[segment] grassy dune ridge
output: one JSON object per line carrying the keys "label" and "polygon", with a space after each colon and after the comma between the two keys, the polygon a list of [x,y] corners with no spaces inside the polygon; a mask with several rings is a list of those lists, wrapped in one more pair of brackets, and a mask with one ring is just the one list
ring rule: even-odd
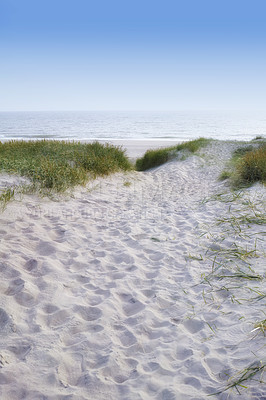
{"label": "grassy dune ridge", "polygon": [[119,147],[113,146],[109,144],[101,144],[97,142],[87,144],[78,142],[52,141],[42,140],[40,141],[10,141],[3,143],[0,142],[0,169],[10,173],[14,173],[29,178],[33,184],[46,189],[52,189],[59,192],[73,186],[86,183],[90,177],[103,176],[121,170],[129,170],[132,168],[130,163],[123,150]]}
{"label": "grassy dune ridge", "polygon": [[[35,191],[44,194],[59,193],[77,185],[85,185],[89,179],[93,179],[99,176],[105,176],[118,171],[128,171],[134,169],[122,147],[109,144],[72,142],[51,140],[25,141],[11,140],[0,144],[0,171],[27,177],[31,184],[18,187],[8,187],[0,192],[0,203],[4,205],[12,199],[16,193],[31,193]],[[249,143],[235,151],[231,162],[227,169],[221,174],[220,179],[229,179],[233,187],[246,186],[258,181],[266,183],[266,145],[264,140],[259,144]],[[142,171],[159,166],[173,159],[183,159],[209,143],[211,139],[200,138],[173,146],[146,151],[143,157],[137,159],[135,166],[136,171]]]}
{"label": "grassy dune ridge", "polygon": [[183,154],[179,152],[188,153],[194,153],[203,146],[207,145],[211,141],[208,139],[201,138],[183,143],[177,145],[159,149],[146,151],[143,157],[137,159],[136,164],[136,169],[139,171],[144,171],[151,168],[156,167],[165,163],[170,160],[176,158],[179,154]]}

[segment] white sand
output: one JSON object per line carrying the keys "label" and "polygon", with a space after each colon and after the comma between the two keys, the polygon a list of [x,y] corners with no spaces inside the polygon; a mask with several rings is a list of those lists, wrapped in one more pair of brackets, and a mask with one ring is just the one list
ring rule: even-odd
{"label": "white sand", "polygon": [[[248,206],[248,199],[258,203],[257,208],[263,211],[264,189],[260,184],[244,191],[240,197],[232,202],[215,199],[214,194],[230,192],[225,183],[216,180],[237,143],[215,143],[202,151],[203,157],[194,156],[182,161],[174,161],[145,173],[132,172],[98,180],[79,190],[66,200],[56,202],[31,196],[12,202],[0,216],[0,291],[1,295],[0,326],[0,400],[38,400],[42,399],[109,400],[204,400],[208,398],[229,399],[266,399],[266,385],[253,380],[247,382],[248,389],[240,388],[241,396],[233,389],[212,397],[206,396],[226,386],[228,378],[255,361],[265,360],[265,338],[260,331],[251,332],[255,321],[265,319],[265,299],[258,301],[251,300],[265,289],[265,280],[251,282],[247,280],[214,278],[204,281],[204,277],[211,272],[214,258],[224,266],[215,272],[228,275],[235,264],[251,274],[248,262],[257,273],[264,275],[263,237],[266,227],[252,223],[241,226],[241,233],[229,223],[217,224],[217,218],[224,216],[237,215],[253,212]],[[253,250],[256,238],[257,257],[239,260],[225,250],[235,249],[234,244]]]}

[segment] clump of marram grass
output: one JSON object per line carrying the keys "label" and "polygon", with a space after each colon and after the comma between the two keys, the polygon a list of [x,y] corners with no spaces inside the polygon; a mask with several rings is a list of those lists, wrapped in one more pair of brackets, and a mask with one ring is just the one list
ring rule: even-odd
{"label": "clump of marram grass", "polygon": [[266,145],[264,141],[259,147],[255,147],[251,145],[240,147],[234,151],[232,158],[226,170],[222,171],[219,177],[219,180],[224,180],[229,179],[233,189],[237,189],[242,187],[249,186],[256,182],[266,183]]}
{"label": "clump of marram grass", "polygon": [[255,182],[259,182],[266,183],[266,145],[259,148],[245,154],[238,165],[239,182],[242,182],[247,184],[251,184]]}
{"label": "clump of marram grass", "polygon": [[83,185],[92,177],[103,176],[121,170],[129,170],[132,168],[124,150],[118,147],[107,144],[102,144],[95,142],[90,144],[77,142],[53,141],[42,140],[40,141],[10,141],[3,143],[0,142],[0,169],[10,173],[15,173],[30,179],[35,187],[46,190],[52,190],[58,192],[62,192],[71,187],[78,185]]}
{"label": "clump of marram grass", "polygon": [[251,145],[247,145],[249,146],[243,146],[236,149],[233,153],[233,158],[238,159],[240,157],[244,156],[245,154],[254,150],[254,147]]}
{"label": "clump of marram grass", "polygon": [[142,171],[159,166],[176,157],[182,151],[189,153],[194,153],[200,148],[208,144],[211,139],[200,138],[198,139],[182,143],[178,145],[173,146],[154,150],[147,150],[143,157],[137,159],[136,164],[136,168],[138,171]]}

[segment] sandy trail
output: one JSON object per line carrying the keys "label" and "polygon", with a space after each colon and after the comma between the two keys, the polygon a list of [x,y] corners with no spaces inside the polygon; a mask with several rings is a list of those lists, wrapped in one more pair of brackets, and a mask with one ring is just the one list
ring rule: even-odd
{"label": "sandy trail", "polygon": [[[251,333],[255,320],[264,319],[265,300],[253,301],[254,293],[265,291],[265,275],[263,264],[265,257],[263,242],[265,226],[253,223],[242,225],[241,234],[228,221],[217,225],[217,218],[253,212],[247,206],[250,198],[260,212],[265,212],[265,188],[259,185],[245,191],[237,198],[216,195],[229,192],[225,183],[216,180],[238,143],[215,142],[198,155],[182,161],[174,161],[145,173],[118,174],[106,179],[100,179],[77,191],[67,200],[55,202],[30,196],[10,204],[0,216],[0,266],[1,274],[0,289],[1,299],[0,322],[0,393],[3,400],[41,399],[110,400],[206,400],[208,394],[216,392],[227,385],[228,377],[254,362],[265,361],[265,337],[258,331]],[[253,282],[231,281],[209,276],[215,256],[222,265],[223,274],[236,264],[242,269],[253,270],[264,278]],[[239,388],[243,399],[266,399],[266,386],[250,380],[247,389]],[[235,247],[253,249],[256,238],[256,257],[236,258]],[[213,397],[220,399],[240,398],[235,388]]]}

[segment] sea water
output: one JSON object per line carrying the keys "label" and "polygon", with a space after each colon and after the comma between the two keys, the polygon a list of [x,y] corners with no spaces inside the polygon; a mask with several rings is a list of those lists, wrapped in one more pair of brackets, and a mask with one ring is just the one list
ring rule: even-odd
{"label": "sea water", "polygon": [[143,140],[167,140],[184,141],[201,137],[225,140],[250,140],[257,136],[266,136],[266,113],[246,114],[235,112],[193,112],[189,111],[183,112],[102,112],[88,112],[84,111],[76,112],[47,112],[0,112],[0,140],[18,139],[31,140],[42,139],[81,140],[109,140],[117,139],[128,140],[132,139]]}

